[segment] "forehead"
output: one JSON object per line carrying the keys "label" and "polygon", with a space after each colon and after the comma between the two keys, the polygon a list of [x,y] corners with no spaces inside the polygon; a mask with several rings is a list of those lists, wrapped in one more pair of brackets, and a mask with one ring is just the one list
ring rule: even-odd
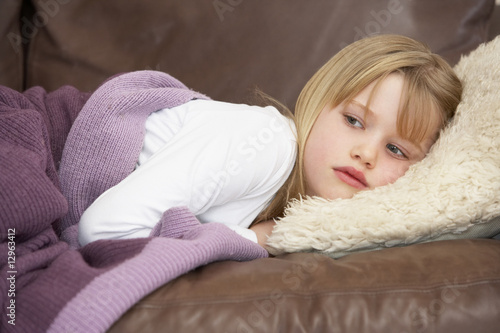
{"label": "forehead", "polygon": [[402,75],[394,73],[389,75],[384,78],[375,81],[371,83],[357,94],[350,102],[364,109],[369,114],[373,114],[382,117],[386,117],[393,118],[394,122],[396,121],[400,109],[404,86],[404,79]]}

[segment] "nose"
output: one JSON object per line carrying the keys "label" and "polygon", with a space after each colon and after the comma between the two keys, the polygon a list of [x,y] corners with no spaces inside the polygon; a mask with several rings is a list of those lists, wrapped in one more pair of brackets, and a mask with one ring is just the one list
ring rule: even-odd
{"label": "nose", "polygon": [[370,169],[375,168],[378,154],[377,148],[375,144],[369,142],[365,142],[365,143],[354,145],[351,151],[351,157],[356,160],[363,164],[363,165]]}

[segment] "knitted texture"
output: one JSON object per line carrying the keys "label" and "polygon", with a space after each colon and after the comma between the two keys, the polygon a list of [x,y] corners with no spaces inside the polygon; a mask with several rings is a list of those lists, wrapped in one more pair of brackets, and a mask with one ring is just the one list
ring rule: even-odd
{"label": "knitted texture", "polygon": [[[55,332],[102,332],[109,328],[117,318],[148,293],[174,278],[191,270],[196,267],[220,260],[248,260],[267,256],[267,252],[252,242],[241,237],[224,225],[218,223],[200,224],[192,213],[186,208],[175,208],[175,214],[176,218],[170,221],[175,224],[178,238],[153,238],[145,245],[140,254],[125,261],[117,267],[101,274],[79,292],[78,296],[69,302],[54,321],[49,330]],[[120,248],[116,248],[116,241],[100,241],[92,243],[82,249],[82,255],[94,257],[96,266],[114,264],[114,256],[122,261],[123,252],[142,239],[132,240],[122,240]],[[168,227],[165,221],[164,228]]]}
{"label": "knitted texture", "polygon": [[[85,274],[86,264],[82,261],[68,260],[73,265],[56,272],[54,262],[67,259],[68,245],[58,239],[52,228],[52,223],[67,212],[67,203],[60,191],[56,168],[56,164],[72,122],[89,96],[69,87],[64,87],[55,92],[48,94],[41,88],[32,88],[22,94],[5,87],[0,87],[0,170],[0,253],[0,285],[2,314],[8,312],[10,316],[2,315],[0,332],[31,332],[45,331],[53,319],[57,310],[76,293],[81,283],[85,283],[89,274]],[[75,278],[68,277],[73,273]],[[13,294],[8,290],[16,290]]]}
{"label": "knitted texture", "polygon": [[[76,250],[57,237],[53,227],[68,211],[68,203],[61,191],[57,168],[65,140],[75,119],[90,95],[66,86],[50,94],[38,87],[22,93],[0,86],[0,251],[3,255],[0,259],[0,305],[4,310],[0,322],[0,332],[104,332],[136,302],[159,286],[184,273],[201,265],[220,260],[249,260],[267,256],[267,252],[261,247],[241,237],[222,224],[201,225],[186,208],[176,208],[164,213],[161,222],[156,229],[161,237],[98,241]],[[95,195],[120,178],[114,175],[105,154],[110,153],[116,161],[130,161],[132,157],[121,158],[109,147],[104,147],[100,138],[110,138],[109,131],[98,123],[104,118],[114,128],[114,121],[120,122],[120,116],[107,117],[91,106],[108,104],[91,99],[95,96],[106,96],[110,84],[115,88],[114,95],[124,97],[120,101],[108,100],[112,105],[121,107],[122,119],[130,120],[136,125],[133,107],[155,109],[148,97],[163,98],[162,107],[178,103],[190,96],[202,96],[188,90],[164,73],[131,73],[137,80],[135,85],[130,76],[110,80],[97,90],[83,109],[96,116],[84,115],[71,128],[72,134],[82,133],[82,144],[76,136],[63,155],[70,156],[74,147],[81,156],[80,162],[69,159],[61,166],[61,174],[71,176],[65,179],[66,188],[71,190],[73,200],[69,207],[78,207],[78,195]],[[171,81],[180,91],[167,93],[153,87]],[[97,184],[98,178],[85,175],[86,167],[99,174],[107,185]],[[100,186],[98,191],[83,186],[82,176]],[[85,132],[93,128],[82,119],[96,122],[96,131],[90,136]],[[140,131],[135,134],[138,143],[128,143],[132,146],[141,145]],[[64,165],[68,168],[80,168],[80,176],[74,170],[62,170]],[[116,86],[117,82],[125,83],[123,92]],[[123,176],[125,168],[117,167],[116,172]],[[125,101],[130,92],[130,105]],[[91,163],[104,166],[104,171]],[[103,158],[102,164],[95,156]],[[15,295],[8,292],[15,289]]]}
{"label": "knitted texture", "polygon": [[162,216],[160,220],[152,230],[149,236],[158,236],[172,238],[178,238],[182,236],[189,229],[194,225],[195,226],[199,224],[199,222],[196,218],[190,219],[184,219],[185,207],[173,207],[165,212]]}
{"label": "knitted texture", "polygon": [[[24,233],[39,232],[50,226],[53,221],[65,213],[67,204],[58,189],[59,183],[56,169],[61,157],[62,148],[74,119],[88,98],[90,94],[82,93],[71,87],[66,86],[52,93],[48,94],[40,87],[31,88],[23,94],[2,86],[0,92],[0,108],[1,112],[0,133],[0,165],[1,170],[0,177],[1,181],[0,186],[0,230],[3,243],[8,228],[12,227],[7,221],[27,221],[16,228],[16,237],[23,237]],[[40,205],[36,203],[45,200],[48,204]],[[17,191],[16,188],[24,188],[25,192]],[[27,223],[34,220],[38,220],[37,224]]]}
{"label": "knitted texture", "polygon": [[142,147],[146,120],[150,113],[163,108],[168,108],[185,103],[194,98],[207,99],[206,96],[188,89],[179,81],[167,74],[154,71],[139,71],[121,75],[110,80],[102,85],[90,98],[82,110],[70,132],[64,148],[60,171],[61,188],[69,203],[69,212],[62,221],[60,228],[63,238],[75,248],[78,244],[74,227],[65,233],[65,229],[76,224],[87,207],[104,191],[117,184],[133,171]]}

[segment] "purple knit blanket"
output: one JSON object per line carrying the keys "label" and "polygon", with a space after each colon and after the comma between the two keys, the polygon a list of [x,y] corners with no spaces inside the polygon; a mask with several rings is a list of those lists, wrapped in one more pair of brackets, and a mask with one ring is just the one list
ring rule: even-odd
{"label": "purple knit blanket", "polygon": [[22,93],[0,86],[0,266],[1,332],[104,332],[125,312],[140,299],[163,284],[201,265],[220,260],[250,260],[267,256],[267,252],[259,246],[241,237],[222,224],[202,224],[184,207],[174,208],[164,213],[155,231],[156,237],[126,240],[110,240],[94,242],[82,248],[75,243],[78,219],[85,208],[101,193],[121,180],[131,171],[142,142],[144,122],[148,114],[159,108],[177,105],[193,98],[204,98],[167,74],[151,71],[124,74],[107,81],[91,95],[67,86],[50,93],[37,86]]}

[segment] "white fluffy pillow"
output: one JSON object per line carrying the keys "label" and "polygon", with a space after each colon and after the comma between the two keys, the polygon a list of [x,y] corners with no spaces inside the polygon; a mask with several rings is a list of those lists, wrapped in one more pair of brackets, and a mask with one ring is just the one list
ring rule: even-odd
{"label": "white fluffy pillow", "polygon": [[285,217],[278,221],[268,241],[269,251],[275,255],[286,252],[320,251],[333,257],[339,257],[348,253],[443,239],[462,238],[491,237],[500,232],[500,37],[480,46],[468,56],[462,58],[454,68],[464,84],[463,100],[458,107],[454,121],[444,131],[425,159],[411,167],[406,174],[393,184],[360,193],[348,200],[327,200],[316,197],[293,201],[287,209]]}

